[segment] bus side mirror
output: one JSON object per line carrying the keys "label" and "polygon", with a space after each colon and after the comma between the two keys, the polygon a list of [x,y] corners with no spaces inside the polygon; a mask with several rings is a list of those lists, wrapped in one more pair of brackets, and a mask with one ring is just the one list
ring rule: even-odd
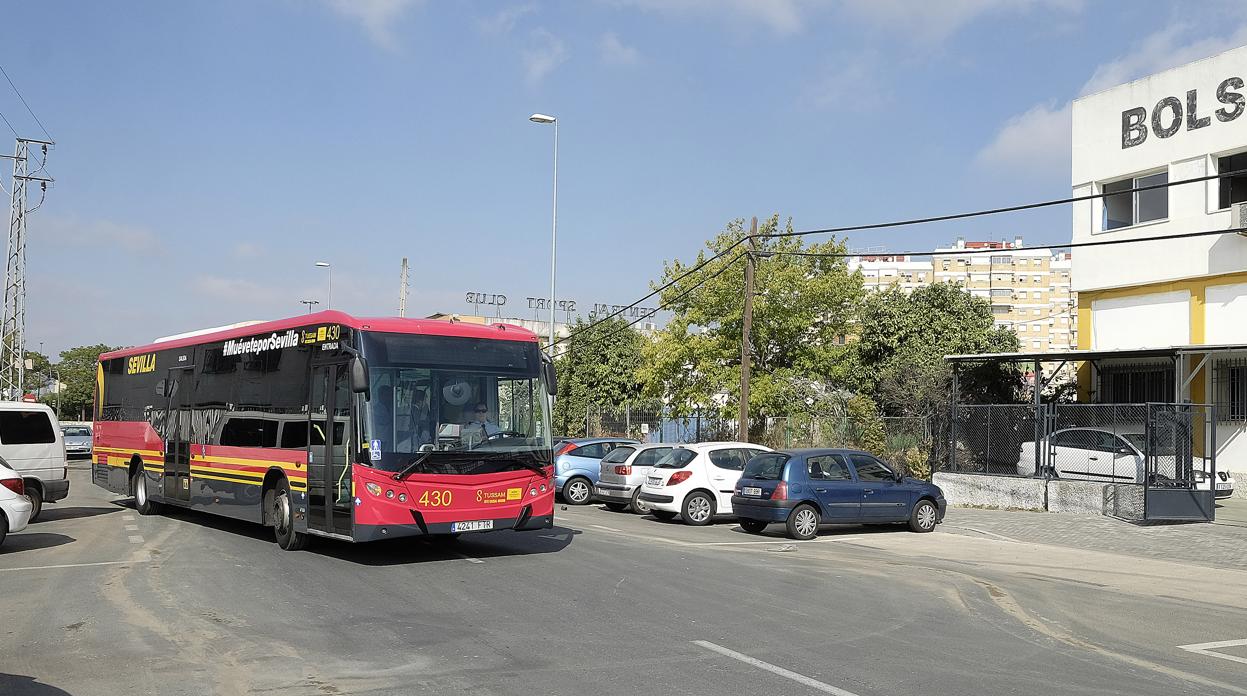
{"label": "bus side mirror", "polygon": [[557,380],[555,367],[553,362],[547,360],[543,362],[544,375],[546,383],[547,391],[550,396],[557,396]]}
{"label": "bus side mirror", "polygon": [[368,367],[365,359],[357,355],[351,359],[350,366],[349,382],[352,393],[364,393],[366,399],[370,398]]}

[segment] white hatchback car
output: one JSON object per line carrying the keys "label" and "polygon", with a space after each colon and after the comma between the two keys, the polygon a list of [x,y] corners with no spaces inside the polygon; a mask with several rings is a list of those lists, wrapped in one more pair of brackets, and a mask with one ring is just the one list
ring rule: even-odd
{"label": "white hatchback car", "polygon": [[765,446],[741,442],[710,442],[678,446],[656,463],[647,474],[638,497],[639,501],[648,505],[655,516],[665,520],[673,519],[677,514],[689,525],[704,525],[709,523],[715,515],[728,515],[732,513],[731,499],[746,462],[756,454],[773,451]]}
{"label": "white hatchback car", "polygon": [[599,480],[594,492],[597,498],[605,503],[607,508],[617,511],[630,510],[637,514],[647,514],[650,510],[648,504],[639,499],[640,490],[645,478],[656,463],[671,452],[675,445],[668,444],[620,445],[601,460]]}
{"label": "white hatchback car", "polygon": [[27,526],[33,506],[25,493],[23,477],[9,467],[4,460],[0,458],[0,545],[2,545],[8,533],[20,531]]}

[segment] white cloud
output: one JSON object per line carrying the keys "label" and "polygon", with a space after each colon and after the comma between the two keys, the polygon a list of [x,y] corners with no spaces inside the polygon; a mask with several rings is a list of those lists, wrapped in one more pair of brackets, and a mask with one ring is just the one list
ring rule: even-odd
{"label": "white cloud", "polygon": [[977,154],[974,163],[989,169],[1008,172],[1027,178],[1068,177],[1071,167],[1071,139],[1072,135],[1071,106],[1068,101],[1058,107],[1056,102],[1036,105],[1024,113],[1010,118],[996,134],[992,141]]}
{"label": "white cloud", "polygon": [[1034,10],[1052,10],[1070,13],[1079,13],[1083,6],[1083,0],[941,0],[924,2],[920,0],[842,0],[842,6],[852,15],[871,24],[930,41],[936,41],[946,38],[965,26],[985,15],[997,13],[1022,13]]}
{"label": "white cloud", "polygon": [[1133,46],[1127,54],[1099,66],[1081,90],[1081,94],[1088,94],[1119,85],[1145,76],[1217,54],[1226,50],[1247,44],[1247,24],[1240,25],[1227,36],[1191,37],[1196,29],[1191,23],[1178,22],[1148,36]]}
{"label": "white cloud", "polygon": [[479,21],[479,27],[483,33],[491,35],[505,35],[510,33],[523,16],[536,12],[537,8],[534,4],[528,3],[509,7]]}
{"label": "white cloud", "polygon": [[325,0],[328,6],[337,13],[361,25],[374,43],[387,50],[395,50],[399,47],[394,32],[394,26],[408,10],[422,0]]}
{"label": "white cloud", "polygon": [[34,240],[44,240],[56,244],[62,251],[71,252],[75,249],[89,248],[94,249],[115,249],[130,254],[161,254],[165,249],[163,241],[153,232],[143,227],[101,219],[83,220],[75,216],[49,215],[31,217],[31,228],[39,231]]}
{"label": "white cloud", "polygon": [[802,2],[798,0],[612,0],[615,5],[635,7],[642,10],[677,16],[706,16],[717,19],[726,19],[738,24],[752,24],[761,23],[775,33],[783,35],[795,33],[803,28],[804,20],[801,8]]}
{"label": "white cloud", "polygon": [[289,289],[285,287],[266,286],[244,278],[236,278],[213,275],[201,275],[191,280],[191,288],[200,298],[221,302],[245,304],[263,308],[284,302],[291,305],[299,299],[293,296]]}
{"label": "white cloud", "polygon": [[[1070,101],[1060,104],[1056,100],[1036,105],[1024,113],[1010,118],[987,145],[978,152],[975,159],[976,164],[989,169],[1039,177],[1052,176],[1068,177],[1071,165],[1072,129]],[[1097,67],[1079,93],[1087,94],[1128,82],[1134,79],[1210,56],[1225,50],[1247,43],[1247,23],[1240,24],[1224,36],[1193,36],[1196,30],[1190,23],[1173,23],[1139,41],[1127,54]]]}
{"label": "white cloud", "polygon": [[640,60],[640,54],[635,47],[625,45],[614,32],[607,32],[600,38],[599,47],[603,62],[609,65],[620,66],[628,66],[637,64]]}
{"label": "white cloud", "polygon": [[538,28],[532,32],[530,46],[521,52],[526,78],[530,83],[537,83],[557,67],[567,60],[567,50],[563,41],[543,28]]}
{"label": "white cloud", "polygon": [[878,54],[874,52],[867,52],[837,56],[827,61],[825,67],[806,90],[806,97],[815,107],[838,110],[856,114],[874,111],[884,106],[892,97],[886,86],[888,82],[880,78],[882,70]]}

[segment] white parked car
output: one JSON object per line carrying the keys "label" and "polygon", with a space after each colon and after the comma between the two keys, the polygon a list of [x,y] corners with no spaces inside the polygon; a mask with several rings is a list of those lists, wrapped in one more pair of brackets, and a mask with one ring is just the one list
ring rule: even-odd
{"label": "white parked car", "polygon": [[650,510],[649,505],[639,499],[641,487],[654,464],[672,451],[675,446],[670,444],[649,444],[636,446],[622,445],[617,447],[601,460],[599,480],[594,493],[609,509],[620,511],[629,509],[636,514],[647,514]]}
{"label": "white parked car", "polygon": [[678,514],[688,525],[704,525],[709,523],[715,515],[730,515],[732,511],[731,499],[746,462],[756,454],[773,451],[763,446],[741,442],[711,442],[678,446],[654,464],[646,476],[637,500],[649,505],[655,517],[667,520],[672,519]]}
{"label": "white parked car", "polygon": [[20,531],[27,526],[31,514],[32,506],[25,494],[23,478],[6,464],[4,460],[0,458],[0,547],[8,533]]}
{"label": "white parked car", "polygon": [[[1039,444],[1050,453],[1050,460],[1057,478],[1094,481],[1108,483],[1144,483],[1146,471],[1146,437],[1141,433],[1118,433],[1096,428],[1069,428],[1054,432]],[[1192,458],[1195,468],[1193,475],[1196,490],[1213,490],[1216,499],[1233,496],[1234,480],[1226,471],[1217,471],[1214,477],[1208,474],[1209,464],[1206,459],[1197,456]],[[1036,471],[1034,441],[1021,444],[1017,469],[1019,475],[1032,476]],[[1164,485],[1165,478],[1153,483]]]}
{"label": "white parked car", "polygon": [[68,495],[70,485],[63,434],[54,412],[46,404],[0,401],[0,457],[6,461],[9,467],[20,474],[24,481],[25,494],[33,506],[30,516],[31,521],[37,519],[44,503],[62,500]]}

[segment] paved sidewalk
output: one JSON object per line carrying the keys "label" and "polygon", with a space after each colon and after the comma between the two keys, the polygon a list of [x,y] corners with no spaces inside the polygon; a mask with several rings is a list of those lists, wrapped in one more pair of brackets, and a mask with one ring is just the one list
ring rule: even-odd
{"label": "paved sidewalk", "polygon": [[[1103,516],[1084,516],[1053,513],[1012,512],[966,508],[951,508],[939,530],[948,533],[1053,545],[1185,563],[1215,568],[1247,570],[1247,523],[1233,523],[1231,519],[1247,506],[1230,505],[1225,524],[1192,523],[1134,524]],[[1219,507],[1216,514],[1221,518],[1223,508]]]}

